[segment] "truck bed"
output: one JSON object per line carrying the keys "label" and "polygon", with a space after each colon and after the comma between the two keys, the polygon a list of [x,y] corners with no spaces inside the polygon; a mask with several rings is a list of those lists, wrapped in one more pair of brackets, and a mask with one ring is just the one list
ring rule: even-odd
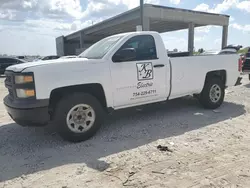
{"label": "truck bed", "polygon": [[238,75],[234,75],[240,73],[234,71],[238,69],[238,62],[239,56],[236,54],[231,54],[229,55],[224,55],[202,56],[196,56],[180,57],[170,58],[172,70],[172,88],[171,95],[170,99],[179,97],[184,94],[188,94],[193,93],[193,94],[200,93],[203,88],[205,79],[207,73],[214,70],[226,70],[226,86],[231,86],[235,85],[236,79]]}

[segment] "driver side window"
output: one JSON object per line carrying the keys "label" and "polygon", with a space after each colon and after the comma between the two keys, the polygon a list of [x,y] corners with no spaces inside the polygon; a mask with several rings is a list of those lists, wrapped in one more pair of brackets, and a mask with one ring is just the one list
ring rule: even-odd
{"label": "driver side window", "polygon": [[129,39],[128,41],[124,43],[120,49],[114,54],[113,58],[112,58],[114,62],[120,62],[137,61],[150,60],[157,59],[157,55],[155,42],[153,36],[149,35],[138,35],[140,36],[135,36]]}

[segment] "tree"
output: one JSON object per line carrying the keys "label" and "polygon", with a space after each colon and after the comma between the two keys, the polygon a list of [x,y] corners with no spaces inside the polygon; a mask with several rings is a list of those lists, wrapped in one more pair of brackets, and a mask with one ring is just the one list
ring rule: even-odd
{"label": "tree", "polygon": [[201,47],[198,51],[199,53],[203,53],[204,51],[203,47],[202,49]]}

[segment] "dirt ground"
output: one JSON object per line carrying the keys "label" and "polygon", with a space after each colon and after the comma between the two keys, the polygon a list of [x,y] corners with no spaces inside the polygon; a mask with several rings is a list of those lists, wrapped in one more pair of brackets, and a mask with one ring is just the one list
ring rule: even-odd
{"label": "dirt ground", "polygon": [[[123,187],[152,188],[158,187],[167,188],[179,188],[198,187],[207,188],[220,187],[227,188],[241,187],[245,188],[250,187],[250,87],[250,81],[244,76],[243,85],[227,89],[225,102],[222,107],[215,111],[202,109],[196,100],[189,98],[180,99],[161,104],[151,105],[146,107],[117,112],[108,117],[103,127],[96,136],[85,142],[74,144],[63,141],[55,132],[53,126],[42,128],[24,128],[13,123],[6,113],[1,100],[6,93],[3,84],[3,78],[0,79],[0,187],[31,188],[51,187],[56,188],[95,187],[99,188],[110,187],[118,188]],[[161,151],[157,150],[158,145],[167,146],[172,151]]]}

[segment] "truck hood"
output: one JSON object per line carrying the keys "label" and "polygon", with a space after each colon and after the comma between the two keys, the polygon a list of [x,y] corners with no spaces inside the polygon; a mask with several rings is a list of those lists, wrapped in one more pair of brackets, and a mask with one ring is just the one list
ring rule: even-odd
{"label": "truck hood", "polygon": [[71,59],[59,59],[51,60],[41,61],[33,62],[23,63],[15,65],[10,66],[5,70],[10,71],[17,72],[21,72],[26,69],[31,67],[44,66],[48,66],[52,64],[58,64],[71,63],[87,61],[89,60],[85,58],[73,58]]}

